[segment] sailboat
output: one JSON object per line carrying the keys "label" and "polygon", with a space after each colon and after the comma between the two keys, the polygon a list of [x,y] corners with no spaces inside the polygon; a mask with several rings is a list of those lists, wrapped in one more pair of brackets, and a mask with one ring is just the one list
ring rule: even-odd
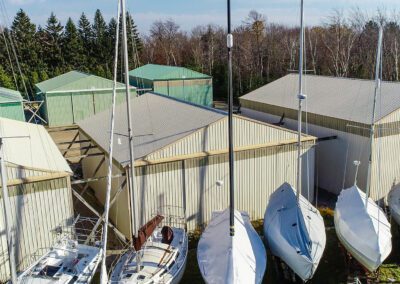
{"label": "sailboat", "polygon": [[16,246],[14,237],[11,232],[10,203],[7,185],[7,171],[4,159],[4,148],[3,139],[19,139],[30,138],[28,136],[0,137],[0,172],[2,184],[3,214],[5,219],[8,254],[11,276],[11,283],[70,283],[90,283],[91,280],[100,262],[101,249],[98,234],[92,237],[86,245],[81,241],[86,231],[76,227],[77,222],[85,222],[86,227],[91,218],[83,218],[78,216],[70,227],[66,229],[57,230],[59,235],[55,244],[36,261],[19,275],[17,275],[16,260]]}
{"label": "sailboat", "polygon": [[326,239],[325,229],[323,219],[319,212],[310,202],[310,201],[301,195],[301,150],[302,102],[306,97],[303,93],[303,84],[302,80],[303,70],[303,47],[304,43],[303,4],[302,0],[301,5],[300,51],[299,66],[299,86],[298,135],[297,180],[297,191],[290,183],[285,183],[278,188],[271,196],[265,213],[264,222],[264,235],[269,248],[272,254],[278,257],[288,265],[292,271],[304,281],[310,280],[313,276],[317,268],[325,249]]}
{"label": "sailboat", "polygon": [[233,46],[233,37],[231,33],[231,17],[230,0],[228,0],[228,33],[227,37],[228,57],[229,83],[229,110],[228,115],[229,149],[230,207],[221,212],[213,212],[211,220],[200,238],[197,249],[197,255],[198,263],[202,276],[206,283],[261,283],[265,272],[267,262],[265,249],[263,243],[257,233],[252,226],[248,214],[234,209],[234,160],[233,137],[233,103],[232,80],[232,57],[231,50]]}
{"label": "sailboat", "polygon": [[[335,209],[334,220],[336,232],[339,239],[342,244],[351,255],[366,269],[371,272],[376,270],[388,256],[392,249],[390,224],[381,208],[369,197],[370,187],[373,146],[373,142],[375,131],[375,109],[380,86],[380,73],[383,31],[380,26],[376,62],[376,72],[375,77],[376,81],[373,105],[371,129],[370,130],[370,146],[371,151],[369,159],[367,180],[366,193],[360,190],[356,184],[357,174],[356,172],[355,184],[352,187],[342,190],[338,198]],[[360,163],[356,162],[357,170]]]}
{"label": "sailboat", "polygon": [[47,284],[45,283],[60,284],[85,283],[90,283],[100,263],[101,259],[102,249],[100,245],[101,241],[97,240],[88,244],[81,243],[78,237],[74,237],[68,233],[66,234],[62,234],[58,240],[49,251],[45,254],[18,276],[17,283]]}
{"label": "sailboat", "polygon": [[[133,147],[133,139],[131,119],[128,57],[126,23],[126,0],[120,0],[120,4],[122,9],[122,28],[124,59],[126,90],[126,95],[128,126],[129,145],[130,153],[129,184],[130,191],[131,221],[132,235],[130,247],[127,251],[118,258],[110,277],[109,283],[159,283],[172,284],[179,283],[183,275],[186,266],[188,250],[188,236],[186,230],[186,221],[184,212],[182,208],[171,206],[166,206],[160,209],[151,220],[138,230],[136,228],[138,223],[135,205],[134,185],[135,173]],[[102,283],[106,283],[106,277],[102,276]],[[104,275],[105,265],[102,265],[102,275]]]}

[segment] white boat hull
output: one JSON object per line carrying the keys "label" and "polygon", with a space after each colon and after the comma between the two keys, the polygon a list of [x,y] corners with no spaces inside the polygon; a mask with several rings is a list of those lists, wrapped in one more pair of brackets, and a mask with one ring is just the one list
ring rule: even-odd
{"label": "white boat hull", "polygon": [[26,270],[18,276],[18,283],[41,284],[53,283],[52,284],[90,283],[96,271],[101,259],[101,248],[79,244],[71,240],[62,240],[58,243],[48,252]]}
{"label": "white boat hull", "polygon": [[398,184],[389,192],[388,199],[388,204],[391,211],[391,215],[396,222],[396,223],[400,225],[400,184]]}
{"label": "white boat hull", "polygon": [[197,257],[200,270],[204,280],[209,284],[233,283],[237,284],[244,283],[261,283],[265,272],[267,261],[265,249],[263,243],[251,224],[247,213],[235,210],[235,235],[231,238],[229,227],[229,208],[222,212],[214,213],[213,217],[201,237],[197,249]]}
{"label": "white boat hull", "polygon": [[335,229],[338,237],[342,244],[346,249],[363,267],[372,272],[376,270],[390,254],[392,247],[391,239],[390,224],[381,208],[370,198],[368,198],[368,206],[365,206],[365,193],[360,190],[356,185],[350,188],[343,190],[339,196],[336,205],[334,217]]}
{"label": "white boat hull", "polygon": [[161,227],[153,233],[140,252],[141,268],[137,273],[136,256],[136,252],[130,251],[121,256],[114,268],[109,283],[149,283],[176,284],[180,282],[183,276],[186,267],[188,248],[188,239],[187,234],[184,229],[172,228],[174,233],[174,239],[170,245],[161,243]]}
{"label": "white boat hull", "polygon": [[265,239],[272,254],[278,257],[283,261],[304,281],[311,279],[315,273],[324,251],[326,243],[326,237],[323,219],[319,212],[308,200],[301,196],[299,202],[297,202],[296,192],[291,185],[286,182],[271,195],[265,214],[264,223],[264,233]]}

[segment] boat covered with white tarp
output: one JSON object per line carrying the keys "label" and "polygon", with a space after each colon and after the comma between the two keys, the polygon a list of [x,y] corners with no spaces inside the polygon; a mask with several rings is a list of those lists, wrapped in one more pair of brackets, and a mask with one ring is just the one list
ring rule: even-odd
{"label": "boat covered with white tarp", "polygon": [[211,220],[206,229],[203,233],[198,244],[197,255],[199,267],[204,280],[209,284],[232,283],[262,283],[267,261],[266,252],[263,243],[251,224],[248,214],[244,212],[234,211],[235,225],[235,233],[233,237],[229,234],[230,211],[227,209],[221,212],[214,212]]}
{"label": "boat covered with white tarp", "polygon": [[305,198],[301,195],[297,198],[295,189],[289,183],[284,183],[271,195],[264,219],[264,235],[269,248],[272,254],[283,260],[304,282],[312,278],[317,268],[325,248],[326,240],[325,229],[323,219],[318,210]]}
{"label": "boat covered with white tarp", "polygon": [[368,204],[366,207],[366,194],[355,185],[350,188],[343,190],[339,196],[336,205],[334,219],[336,232],[340,241],[346,249],[360,264],[371,272],[376,270],[388,256],[392,249],[390,225],[385,214],[379,206],[370,198],[368,198]]}

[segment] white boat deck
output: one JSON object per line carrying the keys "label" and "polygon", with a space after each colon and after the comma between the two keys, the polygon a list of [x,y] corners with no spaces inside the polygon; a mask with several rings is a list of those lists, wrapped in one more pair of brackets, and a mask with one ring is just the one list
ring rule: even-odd
{"label": "white boat deck", "polygon": [[101,254],[101,248],[84,245],[71,240],[63,240],[59,243],[22,274],[18,278],[18,283],[39,283],[43,284],[48,283],[90,283],[99,263]]}
{"label": "white boat deck", "polygon": [[185,230],[176,228],[172,228],[174,233],[174,237],[170,245],[162,243],[161,229],[157,229],[146,243],[140,253],[140,270],[137,274],[136,252],[130,251],[124,254],[116,266],[111,277],[111,283],[177,283],[177,276],[183,273],[186,262],[187,250],[187,240]]}

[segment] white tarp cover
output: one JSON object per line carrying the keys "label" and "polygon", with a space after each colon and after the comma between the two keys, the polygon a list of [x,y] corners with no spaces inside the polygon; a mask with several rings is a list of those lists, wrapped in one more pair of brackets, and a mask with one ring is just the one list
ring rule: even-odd
{"label": "white tarp cover", "polygon": [[264,224],[264,234],[272,254],[280,258],[302,279],[306,281],[312,278],[317,268],[325,248],[326,240],[325,228],[323,219],[319,212],[315,207],[311,205],[307,199],[300,195],[299,202],[297,202],[296,191],[290,184],[284,182],[271,196],[265,213]]}
{"label": "white tarp cover", "polygon": [[263,243],[251,224],[247,213],[235,210],[235,234],[232,238],[229,233],[229,209],[225,209],[223,212],[213,213],[213,217],[201,237],[198,245],[197,252],[198,263],[204,280],[209,284],[234,283],[238,284],[243,283],[261,283],[265,272],[267,259],[265,249]]}
{"label": "white tarp cover", "polygon": [[388,199],[388,204],[391,211],[391,215],[400,226],[400,184],[398,184],[389,192]]}
{"label": "white tarp cover", "polygon": [[39,170],[59,172],[64,172],[73,173],[54,142],[43,126],[4,118],[0,118],[0,137],[4,137],[27,136],[27,138],[7,138],[3,140],[5,161],[14,164],[25,167],[34,168]]}
{"label": "white tarp cover", "polygon": [[336,232],[340,241],[345,247],[364,267],[370,271],[375,271],[391,252],[392,247],[390,225],[384,213],[378,205],[370,198],[368,198],[368,207],[365,206],[365,193],[356,186],[342,190],[339,196],[336,204],[334,220]]}

